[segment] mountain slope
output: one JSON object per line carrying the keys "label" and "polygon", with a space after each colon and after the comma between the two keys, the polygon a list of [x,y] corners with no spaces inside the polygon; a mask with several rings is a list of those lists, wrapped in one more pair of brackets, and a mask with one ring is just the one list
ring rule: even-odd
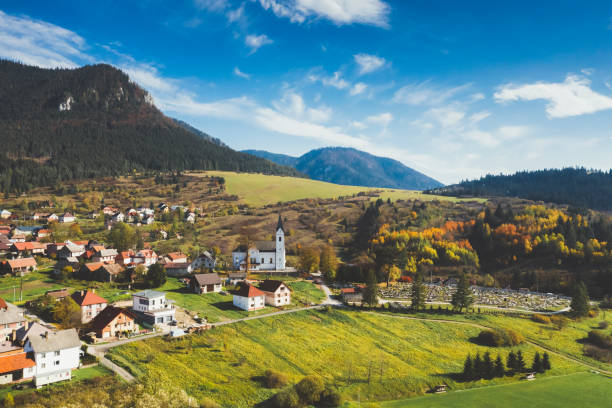
{"label": "mountain slope", "polygon": [[442,187],[441,183],[392,159],[375,156],[352,148],[330,147],[313,150],[298,158],[256,150],[245,150],[244,152],[268,159],[276,163],[294,167],[298,170],[314,179],[338,184],[420,190]]}
{"label": "mountain slope", "polygon": [[43,69],[7,61],[0,61],[0,138],[3,144],[0,153],[0,189],[4,192],[24,191],[33,186],[53,185],[63,180],[124,174],[136,171],[156,171],[198,169],[211,169],[299,176],[299,172],[291,168],[283,167],[266,160],[238,152],[205,139],[165,116],[155,107],[148,93],[136,85],[121,71],[109,65],[96,65],[73,69]]}
{"label": "mountain slope", "polygon": [[455,185],[429,190],[434,194],[457,196],[463,195],[478,196],[500,196],[517,197],[534,200],[557,203],[602,210],[612,210],[612,170],[605,172],[580,168],[566,168],[562,169],[550,169],[518,172],[512,175],[488,175],[477,180],[465,181]]}
{"label": "mountain slope", "polygon": [[196,128],[181,120],[174,118],[169,118],[174,122],[185,129],[199,136],[203,139],[223,147],[229,147],[218,138],[216,138]]}

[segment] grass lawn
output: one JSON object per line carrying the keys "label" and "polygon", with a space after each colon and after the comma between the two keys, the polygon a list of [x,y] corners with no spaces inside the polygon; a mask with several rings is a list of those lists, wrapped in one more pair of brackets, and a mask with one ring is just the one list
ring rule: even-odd
{"label": "grass lawn", "polygon": [[[224,177],[226,184],[226,193],[237,196],[244,202],[255,207],[282,202],[286,202],[309,198],[335,198],[374,190],[381,191],[381,198],[395,200],[401,199],[406,200],[418,199],[423,201],[440,200],[447,200],[456,201],[461,200],[456,198],[423,194],[417,191],[382,188],[377,188],[341,185],[308,179],[267,175],[216,171],[209,171],[204,174]],[[195,175],[198,173],[189,173]]]}
{"label": "grass lawn", "polygon": [[492,387],[487,387],[443,394],[390,402],[381,405],[385,408],[413,408],[446,407],[462,408],[483,407],[493,408],[497,407],[510,408],[536,407],[540,408],[577,407],[602,407],[609,406],[612,401],[612,379],[592,373],[578,373],[565,376],[536,379],[535,381],[525,381]]}
{"label": "grass lawn", "polygon": [[[491,351],[494,358],[500,351],[505,358],[509,349],[494,350],[474,344],[470,339],[478,334],[479,329],[449,324],[399,319],[384,315],[349,311],[333,310],[329,311],[307,311],[255,320],[220,327],[204,333],[177,339],[158,338],[127,344],[111,350],[109,357],[138,375],[148,372],[155,376],[163,373],[165,386],[183,388],[190,395],[200,399],[206,397],[214,399],[224,407],[249,407],[266,400],[279,390],[265,389],[259,377],[269,368],[284,372],[293,383],[310,374],[320,375],[329,383],[336,385],[348,399],[366,401],[392,400],[423,394],[434,385],[446,383],[453,389],[517,381],[512,377],[469,383],[457,382],[455,374],[461,372],[465,356],[469,353]],[[551,355],[552,368],[549,375],[559,375],[585,370],[580,366]],[[532,361],[535,347],[523,345],[518,348],[524,353],[526,361]],[[372,375],[368,385],[368,370]]]}
{"label": "grass lawn", "polygon": [[[177,278],[169,277],[165,285],[158,289],[167,293],[167,298],[175,301],[175,304],[189,311],[197,313],[201,317],[205,317],[211,323],[276,312],[279,308],[267,307],[260,310],[249,312],[238,309],[233,305],[233,297],[231,294],[225,295],[218,293],[212,293],[201,295],[190,292]],[[303,306],[312,302],[316,303],[320,303],[325,297],[322,291],[315,286],[312,282],[304,281],[288,281],[287,285],[291,287],[293,291],[292,296],[292,305],[283,308],[288,309]]]}
{"label": "grass lawn", "polygon": [[[37,297],[49,290],[60,289],[65,286],[51,279],[49,271],[37,270],[26,274],[23,278],[23,282],[21,277],[14,277],[8,274],[4,276],[0,277],[0,298],[4,299],[9,302],[19,304]],[[23,302],[19,301],[21,283],[23,283]]]}

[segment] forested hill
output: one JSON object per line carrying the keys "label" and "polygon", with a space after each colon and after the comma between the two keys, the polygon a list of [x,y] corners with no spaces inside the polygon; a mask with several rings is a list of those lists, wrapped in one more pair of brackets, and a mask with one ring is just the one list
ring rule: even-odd
{"label": "forested hill", "polygon": [[451,195],[488,196],[497,196],[518,197],[533,200],[538,200],[600,210],[612,210],[612,170],[607,172],[582,168],[566,168],[562,169],[552,169],[518,172],[512,175],[488,175],[477,180],[465,181],[458,184],[436,189],[429,191],[435,194]]}
{"label": "forested hill", "polygon": [[22,192],[34,186],[53,185],[63,180],[125,174],[135,171],[155,171],[196,169],[238,171],[300,176],[295,169],[281,166],[264,159],[241,153],[207,139],[162,114],[156,107],[148,93],[132,82],[125,73],[109,65],[96,65],[73,69],[42,69],[0,59],[0,139],[2,143],[0,154],[0,188],[2,192]]}
{"label": "forested hill", "polygon": [[422,190],[443,186],[439,182],[392,159],[372,155],[368,153],[351,148],[333,147],[312,150],[300,157],[295,157],[258,150],[245,150],[244,152],[265,158],[279,164],[292,166],[313,179],[346,185],[395,188],[414,190]]}

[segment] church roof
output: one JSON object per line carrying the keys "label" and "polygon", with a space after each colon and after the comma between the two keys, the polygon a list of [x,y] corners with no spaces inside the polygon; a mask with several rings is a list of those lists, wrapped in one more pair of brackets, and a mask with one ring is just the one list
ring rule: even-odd
{"label": "church roof", "polygon": [[276,231],[281,230],[284,232],[284,230],[282,218],[280,214],[279,214],[277,226]]}

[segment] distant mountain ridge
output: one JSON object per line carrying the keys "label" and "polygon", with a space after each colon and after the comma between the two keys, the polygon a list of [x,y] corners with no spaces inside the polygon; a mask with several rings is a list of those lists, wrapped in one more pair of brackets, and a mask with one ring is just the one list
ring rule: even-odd
{"label": "distant mountain ridge", "polygon": [[415,190],[422,190],[435,188],[443,186],[443,184],[417,171],[412,169],[393,159],[375,156],[357,149],[340,147],[328,147],[313,150],[300,157],[296,157],[259,150],[243,150],[244,153],[248,153],[274,162],[286,166],[290,166],[314,179],[339,184],[372,187],[379,187]]}
{"label": "distant mountain ridge", "polygon": [[266,160],[232,150],[219,141],[188,125],[168,118],[156,108],[149,94],[129,79],[125,73],[109,65],[101,64],[72,69],[44,69],[0,59],[0,138],[2,145],[0,152],[0,191],[4,193],[25,191],[34,186],[53,186],[64,180],[131,174],[135,171],[220,170],[298,176],[302,176],[296,169],[281,166]]}
{"label": "distant mountain ridge", "polygon": [[436,194],[455,196],[495,196],[516,197],[539,201],[543,201],[599,210],[612,210],[612,171],[588,170],[584,168],[565,168],[561,169],[548,169],[532,171],[523,171],[510,175],[488,175],[477,180],[465,181],[457,184],[430,190],[431,193]]}

